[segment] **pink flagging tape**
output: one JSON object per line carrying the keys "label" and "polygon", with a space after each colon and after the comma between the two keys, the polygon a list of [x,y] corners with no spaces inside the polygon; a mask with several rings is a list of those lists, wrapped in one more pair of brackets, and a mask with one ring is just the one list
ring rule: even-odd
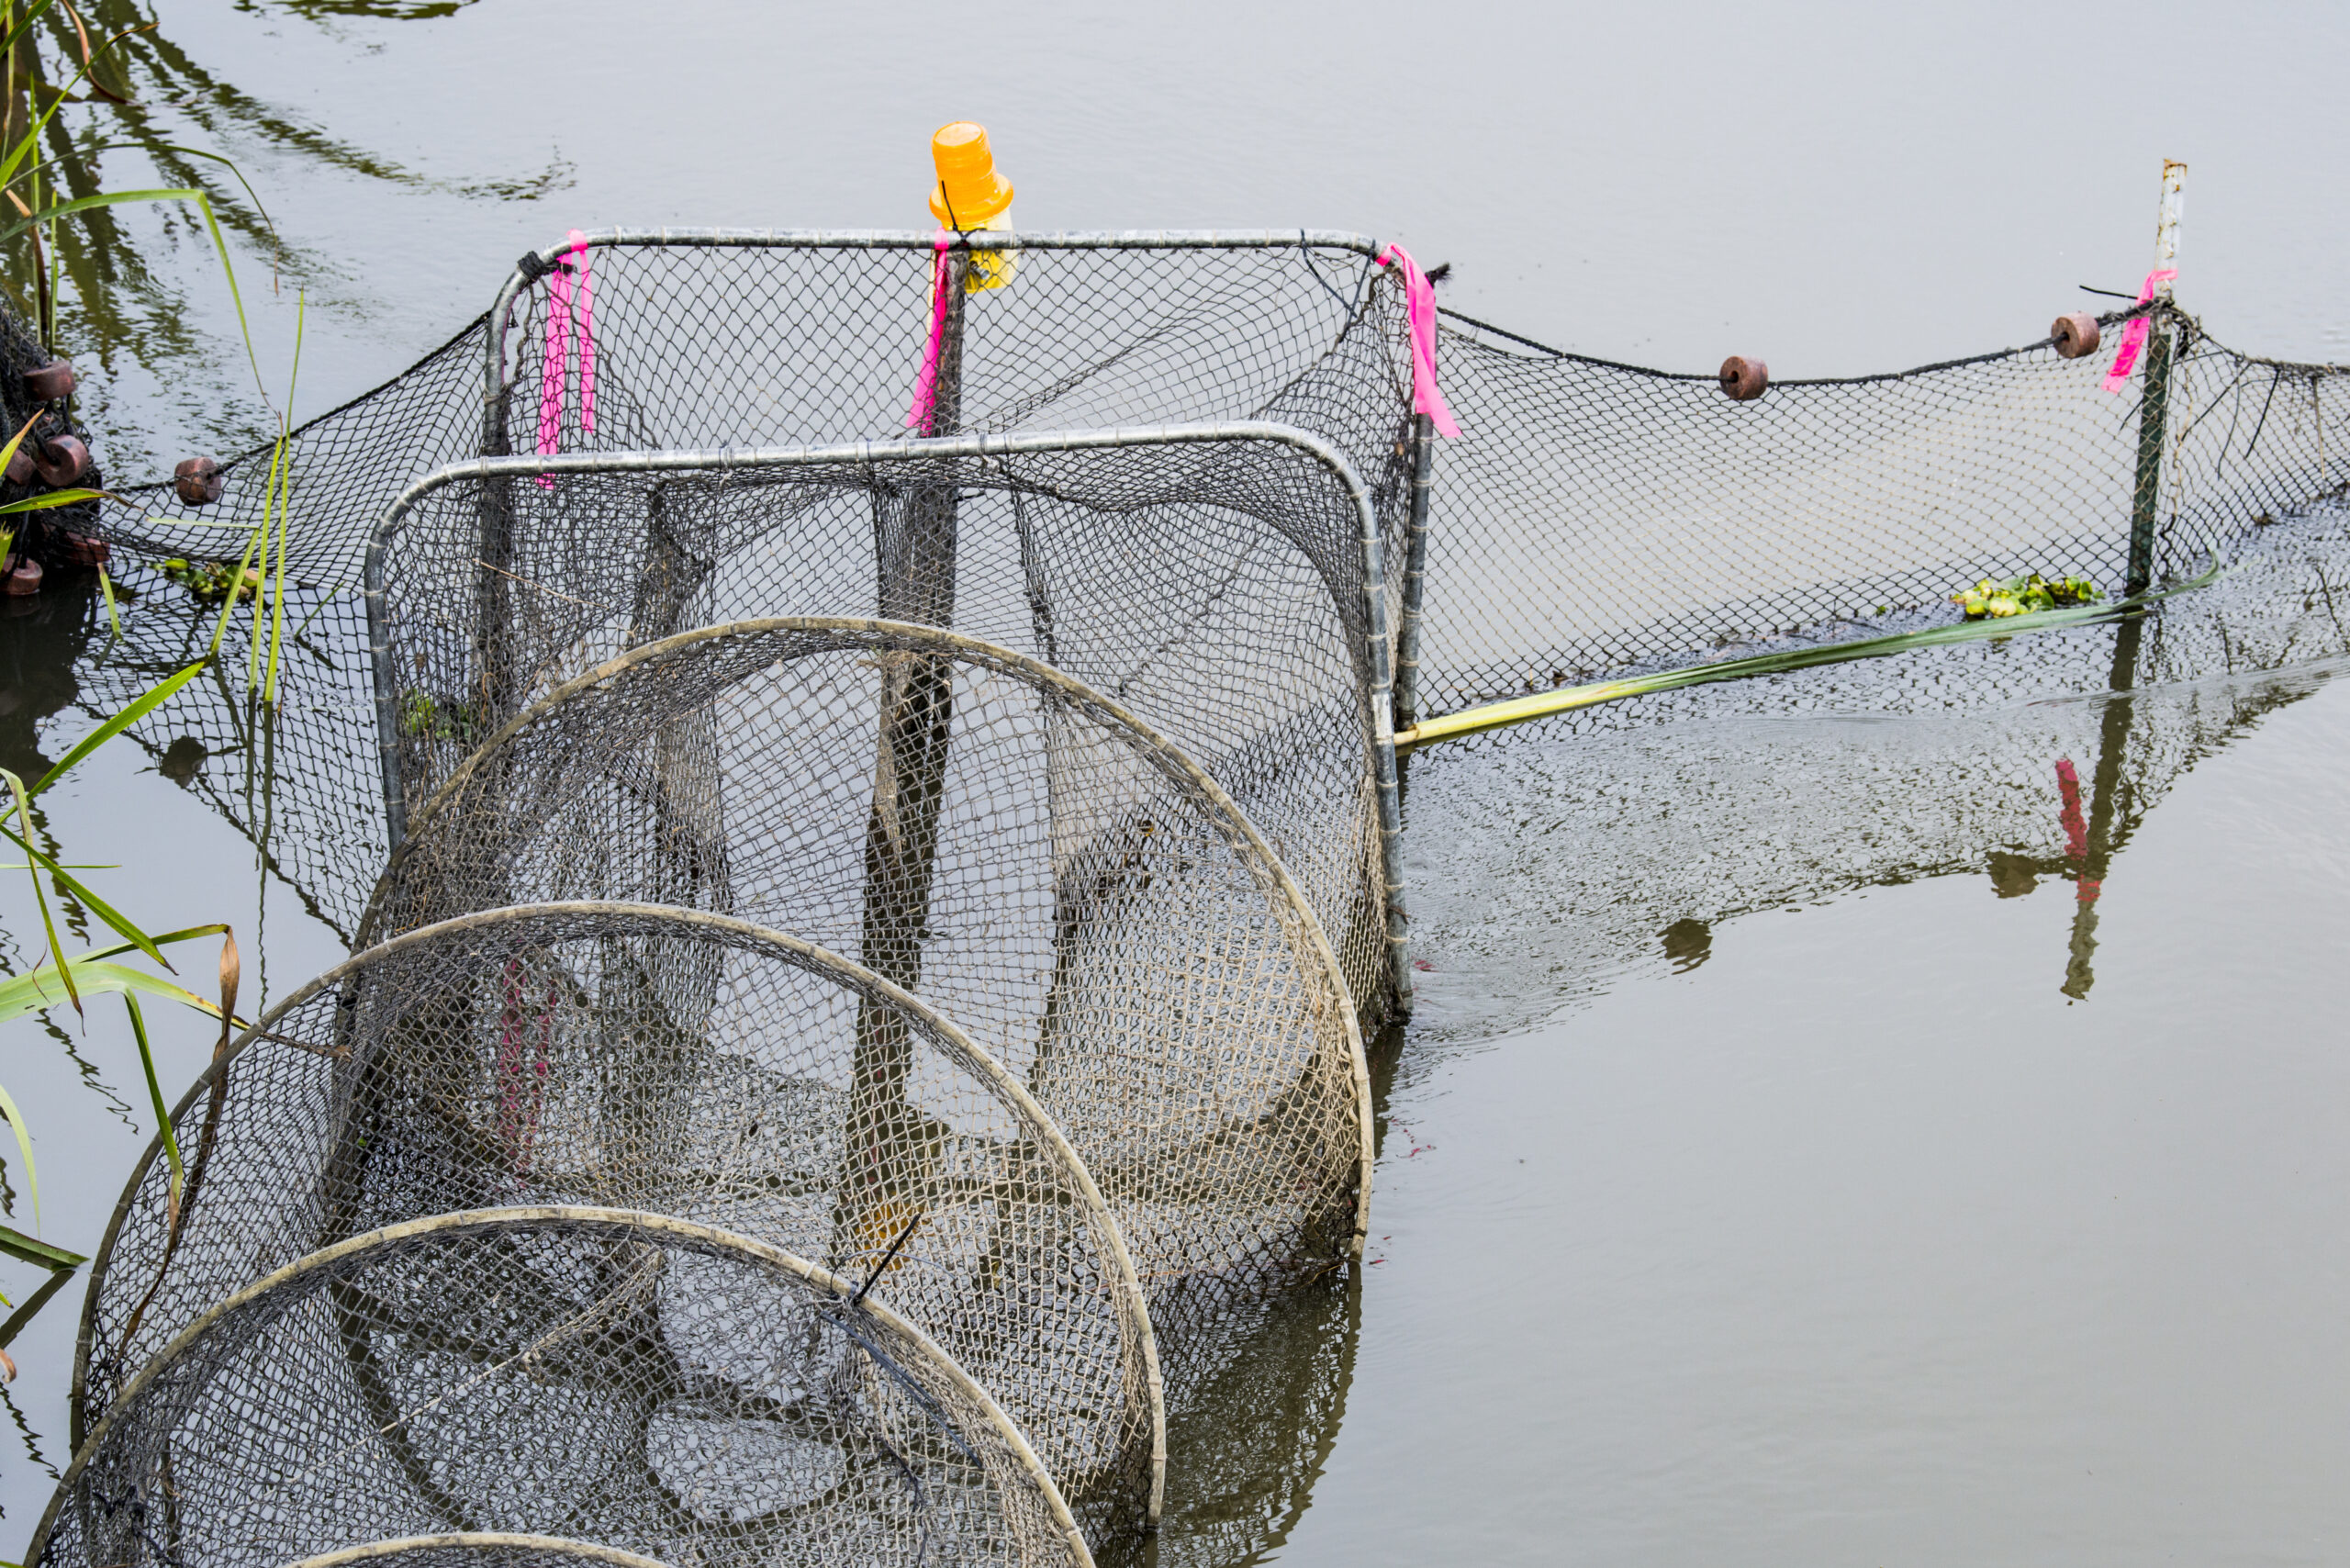
{"label": "pink flagging tape", "polygon": [[1437,367],[1437,319],[1432,285],[1406,250],[1391,242],[1376,257],[1382,265],[1397,265],[1404,281],[1407,319],[1413,358],[1413,405],[1416,412],[1428,417],[1438,434],[1449,439],[1459,438],[1461,432],[1439,390]]}
{"label": "pink flagging tape", "polygon": [[942,230],[935,238],[931,290],[931,308],[926,349],[905,426],[925,434],[935,433],[932,427],[935,416],[940,366],[952,278],[948,257],[949,235]]}
{"label": "pink flagging tape", "polygon": [[[2149,318],[2142,316],[2128,323],[2112,364],[2103,382],[2103,389],[2109,393],[2119,392],[2126,383],[2135,365],[2150,330]],[[2158,284],[2174,280],[2177,276],[2177,269],[2159,269],[2148,274],[2136,301],[2142,305],[2150,301]]]}
{"label": "pink flagging tape", "polygon": [[[590,434],[595,431],[596,353],[585,235],[576,229],[569,231],[570,255],[558,261],[549,286],[550,302],[545,335],[536,451],[541,455],[554,455],[558,450],[570,347],[576,321],[578,330],[582,428]],[[553,476],[541,475],[535,482],[543,488],[554,487]]]}

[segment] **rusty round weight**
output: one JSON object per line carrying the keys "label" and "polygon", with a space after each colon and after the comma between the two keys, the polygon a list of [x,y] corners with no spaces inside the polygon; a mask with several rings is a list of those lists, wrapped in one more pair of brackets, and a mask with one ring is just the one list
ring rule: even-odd
{"label": "rusty round weight", "polygon": [[181,461],[174,468],[174,487],[177,497],[185,504],[192,506],[208,505],[218,500],[223,493],[224,486],[220,464],[212,456],[201,455]]}
{"label": "rusty round weight", "polygon": [[41,480],[51,487],[64,487],[82,477],[88,471],[90,460],[86,446],[75,436],[64,434],[50,437],[33,457],[34,467]]}
{"label": "rusty round weight", "polygon": [[0,585],[0,590],[11,597],[28,597],[39,592],[44,574],[41,565],[28,556],[18,556]]}
{"label": "rusty round weight", "polygon": [[2060,357],[2077,360],[2093,353],[2099,347],[2101,332],[2097,318],[2087,312],[2077,311],[2061,315],[2055,319],[2051,330],[2053,345]]}
{"label": "rusty round weight", "polygon": [[1721,390],[1733,400],[1743,401],[1758,398],[1769,386],[1767,364],[1760,360],[1733,355],[1723,361],[1718,375]]}
{"label": "rusty round weight", "polygon": [[77,383],[70,361],[58,359],[23,372],[23,381],[28,396],[35,401],[52,401],[72,396]]}
{"label": "rusty round weight", "polygon": [[5,471],[6,479],[10,484],[17,486],[28,486],[34,482],[36,474],[32,454],[28,447],[22,442],[8,457]]}

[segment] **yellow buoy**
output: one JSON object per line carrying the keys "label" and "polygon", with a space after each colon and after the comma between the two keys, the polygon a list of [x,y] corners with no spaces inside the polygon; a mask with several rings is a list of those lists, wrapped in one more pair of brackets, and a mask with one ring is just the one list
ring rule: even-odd
{"label": "yellow buoy", "polygon": [[[933,136],[932,151],[938,178],[928,199],[931,212],[941,227],[961,232],[1010,230],[1014,186],[996,169],[984,127],[960,120],[942,127]],[[966,285],[972,291],[998,287],[1010,281],[1016,265],[1016,251],[1006,249],[974,250]]]}

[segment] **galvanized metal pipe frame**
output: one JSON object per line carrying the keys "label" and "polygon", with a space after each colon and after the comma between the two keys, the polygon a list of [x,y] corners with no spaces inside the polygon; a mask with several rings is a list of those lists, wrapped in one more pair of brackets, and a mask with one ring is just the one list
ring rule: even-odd
{"label": "galvanized metal pipe frame", "polygon": [[[1292,230],[1087,230],[1044,233],[979,230],[955,235],[952,248],[962,250],[1277,250],[1296,248],[1348,252],[1374,258],[1382,247],[1375,238],[1349,231],[1300,229]],[[604,229],[583,232],[588,248],[772,249],[932,251],[937,231],[860,230],[765,230],[697,227]],[[509,451],[503,428],[506,341],[516,298],[573,246],[567,239],[532,253],[508,276],[492,307],[485,332],[484,451],[494,454]]]}
{"label": "galvanized metal pipe frame", "polygon": [[1309,431],[1267,420],[848,442],[811,447],[487,456],[444,466],[407,487],[369,532],[363,569],[380,769],[389,845],[396,851],[406,836],[405,795],[398,771],[398,678],[393,665],[385,588],[388,549],[403,521],[429,496],[453,484],[553,475],[636,474],[873,465],[1152,446],[1269,442],[1292,448],[1320,465],[1342,488],[1357,519],[1360,576],[1358,612],[1361,619],[1359,696],[1377,800],[1382,896],[1391,988],[1399,1011],[1412,1007],[1411,963],[1402,881],[1400,781],[1394,740],[1393,654],[1386,610],[1386,571],[1379,521],[1369,487],[1342,452]]}

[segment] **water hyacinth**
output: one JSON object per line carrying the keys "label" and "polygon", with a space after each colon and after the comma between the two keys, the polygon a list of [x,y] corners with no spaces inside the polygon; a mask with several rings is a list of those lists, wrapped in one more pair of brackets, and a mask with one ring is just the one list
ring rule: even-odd
{"label": "water hyacinth", "polygon": [[2036,573],[2002,580],[1984,578],[1973,587],[1949,596],[1969,620],[1999,619],[2098,601],[2102,597],[2091,579],[2076,576],[2052,579]]}

